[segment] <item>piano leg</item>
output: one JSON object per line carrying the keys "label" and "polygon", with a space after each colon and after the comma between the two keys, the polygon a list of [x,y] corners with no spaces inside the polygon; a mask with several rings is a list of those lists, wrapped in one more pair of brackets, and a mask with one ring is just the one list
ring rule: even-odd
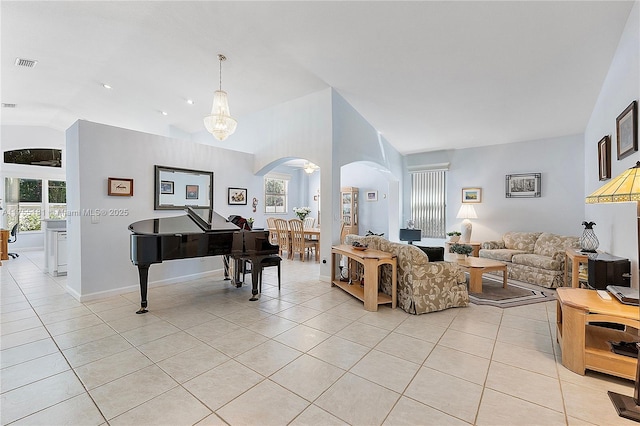
{"label": "piano leg", "polygon": [[258,263],[254,262],[252,262],[252,269],[251,273],[252,283],[252,297],[248,300],[252,301],[256,301],[258,300],[257,293],[258,295],[259,274],[259,268],[256,268],[256,265],[259,265],[259,261]]}
{"label": "piano leg", "polygon": [[142,314],[148,312],[147,307],[147,299],[148,277],[148,273],[150,265],[138,265],[140,285],[141,299],[141,306],[140,310],[136,311],[136,314]]}

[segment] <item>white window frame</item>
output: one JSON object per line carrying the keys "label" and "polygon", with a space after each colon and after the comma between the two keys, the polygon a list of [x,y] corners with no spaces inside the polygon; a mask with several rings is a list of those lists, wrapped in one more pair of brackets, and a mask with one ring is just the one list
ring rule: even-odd
{"label": "white window frame", "polygon": [[[279,173],[270,173],[264,176],[264,185],[263,189],[264,197],[264,214],[277,215],[281,214],[284,215],[288,214],[289,190],[289,183],[291,179],[291,175]],[[284,202],[282,207],[282,211],[270,211],[267,209],[275,207],[267,206],[267,197],[273,194],[267,194],[266,187],[266,183],[268,179],[273,180],[280,180],[284,182]],[[275,208],[277,209],[277,205]]]}

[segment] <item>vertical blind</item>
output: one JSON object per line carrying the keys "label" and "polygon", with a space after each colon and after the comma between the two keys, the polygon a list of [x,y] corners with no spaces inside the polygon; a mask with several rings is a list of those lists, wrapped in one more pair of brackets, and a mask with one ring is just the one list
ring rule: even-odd
{"label": "vertical blind", "polygon": [[436,170],[432,171],[412,172],[411,208],[412,216],[416,228],[421,229],[421,236],[428,238],[445,238],[446,230],[446,207],[445,203],[446,197],[446,188],[445,184],[446,176],[446,170]]}

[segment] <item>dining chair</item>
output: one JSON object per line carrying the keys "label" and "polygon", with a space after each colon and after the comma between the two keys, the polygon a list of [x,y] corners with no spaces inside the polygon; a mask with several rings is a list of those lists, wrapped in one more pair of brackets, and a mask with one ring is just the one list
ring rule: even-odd
{"label": "dining chair", "polygon": [[[19,228],[19,223],[16,223],[12,228],[10,232],[10,237],[7,241],[7,243],[13,243],[17,241],[17,235]],[[10,252],[6,254],[13,259],[19,257],[19,254]]]}
{"label": "dining chair", "polygon": [[290,245],[289,228],[288,223],[285,219],[281,219],[277,218],[279,219],[274,219],[275,229],[276,229],[279,248],[279,253],[281,257],[283,255],[283,251],[287,251],[287,257],[292,259],[292,251]]}
{"label": "dining chair", "polygon": [[289,228],[291,232],[291,243],[292,251],[291,249],[292,259],[296,253],[300,255],[300,259],[304,261],[306,255],[311,253],[311,249],[315,250],[316,256],[317,258],[318,248],[318,240],[309,240],[305,239],[303,223],[300,219],[289,219]]}
{"label": "dining chair", "polygon": [[269,242],[274,245],[278,245],[278,241],[276,228],[275,223],[276,218],[271,217],[267,217],[266,220],[267,224],[267,228],[269,231]]}
{"label": "dining chair", "polygon": [[303,222],[303,227],[306,228],[313,228],[315,224],[315,218],[313,217],[306,217]]}

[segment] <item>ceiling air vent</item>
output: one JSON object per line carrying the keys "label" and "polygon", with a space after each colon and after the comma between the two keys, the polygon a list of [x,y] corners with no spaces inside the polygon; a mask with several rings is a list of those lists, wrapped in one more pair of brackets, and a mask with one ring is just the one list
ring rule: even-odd
{"label": "ceiling air vent", "polygon": [[2,108],[15,108],[18,106],[14,103],[2,103]]}
{"label": "ceiling air vent", "polygon": [[32,68],[36,65],[38,61],[37,60],[33,60],[21,58],[17,58],[14,65],[18,66]]}

